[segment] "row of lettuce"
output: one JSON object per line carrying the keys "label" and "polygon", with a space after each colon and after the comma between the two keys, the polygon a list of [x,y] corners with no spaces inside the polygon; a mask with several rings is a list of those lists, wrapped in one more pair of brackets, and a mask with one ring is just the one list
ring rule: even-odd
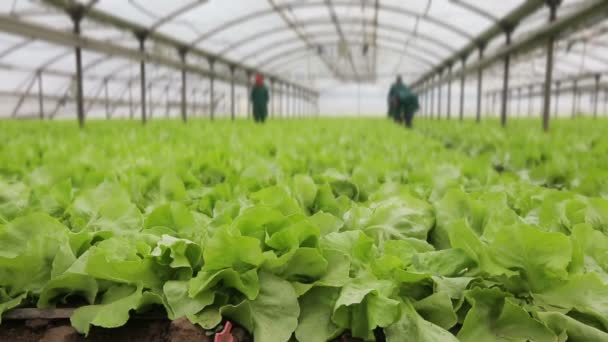
{"label": "row of lettuce", "polygon": [[[163,307],[170,319],[185,318],[210,330],[227,318],[251,331],[256,341],[281,341],[320,342],[333,340],[348,331],[354,336],[371,342],[379,332],[390,342],[408,339],[419,341],[608,341],[608,200],[536,185],[509,172],[500,172],[465,149],[445,149],[445,142],[380,121],[328,121],[274,122],[262,128],[243,122],[190,123],[156,122],[144,129],[129,123],[91,123],[83,133],[67,123],[0,123],[0,137],[12,143],[0,146],[0,313],[18,306],[54,307],[80,305],[71,319],[73,326],[86,335],[92,326],[111,328],[125,325],[133,313]],[[469,131],[465,137],[452,136],[460,142],[476,138]]]}
{"label": "row of lettuce", "polygon": [[506,130],[495,122],[485,122],[480,125],[473,122],[456,123],[452,122],[422,122],[421,132],[427,136],[440,141],[448,148],[456,149],[484,164],[491,164],[498,172],[510,174],[518,179],[538,185],[559,189],[565,189],[589,196],[608,198],[608,179],[606,171],[608,167],[608,141],[604,133],[608,127],[608,121],[588,119],[554,121],[550,134],[544,134],[538,130],[537,120],[517,120],[510,123]]}

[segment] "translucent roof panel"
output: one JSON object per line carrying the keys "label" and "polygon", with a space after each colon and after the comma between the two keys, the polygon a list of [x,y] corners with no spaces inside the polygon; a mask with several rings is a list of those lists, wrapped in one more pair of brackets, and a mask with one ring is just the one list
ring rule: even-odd
{"label": "translucent roof panel", "polygon": [[[215,64],[213,72],[219,75],[218,92],[226,100],[225,87],[231,76],[231,65],[241,66],[235,74],[238,79],[246,79],[245,67],[286,77],[292,82],[311,88],[330,98],[332,93],[323,93],[324,89],[340,86],[351,91],[360,91],[358,83],[364,83],[366,93],[383,93],[396,74],[402,74],[407,82],[416,81],[452,58],[459,59],[456,53],[475,44],[480,35],[495,30],[487,42],[486,53],[490,55],[505,46],[505,18],[519,8],[527,8],[513,34],[513,40],[521,39],[546,26],[550,12],[544,1],[507,0],[497,1],[475,0],[256,0],[242,1],[210,0],[0,0],[0,15],[52,31],[73,32],[73,22],[62,7],[77,3],[88,11],[82,23],[82,35],[95,42],[111,44],[133,55],[140,49],[134,27],[153,35],[145,44],[146,52],[166,62],[158,64],[151,60],[147,64],[152,96],[165,96],[168,103],[180,100],[180,71],[174,68],[181,63],[176,44],[205,53],[188,55],[188,63],[203,72],[190,75],[188,93],[203,100],[201,106],[209,106],[208,82],[203,75],[211,72],[211,65],[205,55],[220,55],[225,62]],[[75,75],[73,49],[69,44],[49,43],[26,34],[0,33],[0,68],[6,71],[10,82],[2,85],[5,92],[15,89],[12,101],[6,101],[10,113],[21,98],[29,99],[37,88],[37,73],[43,73],[45,93],[55,96],[72,90]],[[605,22],[600,21],[560,38],[556,46],[555,77],[568,77],[575,74],[602,73],[606,70],[608,42]],[[98,92],[109,82],[113,88],[109,92],[112,97],[125,96],[137,86],[140,65],[134,58],[85,48],[83,60],[86,97],[95,106],[99,105]],[[513,85],[543,81],[545,50],[535,49],[530,52],[514,56]],[[567,16],[598,0],[563,0],[558,17]],[[486,70],[487,86],[501,87],[502,69],[499,62]],[[469,62],[478,60],[475,51],[467,51],[473,54]],[[373,105],[377,106],[385,100],[380,97]],[[73,105],[69,96],[67,105]]]}

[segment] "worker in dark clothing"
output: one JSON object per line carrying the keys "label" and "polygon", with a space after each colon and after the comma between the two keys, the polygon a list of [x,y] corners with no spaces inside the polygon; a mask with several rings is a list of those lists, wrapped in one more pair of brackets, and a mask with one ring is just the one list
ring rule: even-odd
{"label": "worker in dark clothing", "polygon": [[251,100],[253,108],[253,115],[255,122],[264,123],[268,115],[269,92],[267,88],[264,83],[264,77],[260,74],[256,75],[255,84],[252,89],[251,94]]}
{"label": "worker in dark clothing", "polygon": [[403,82],[401,76],[398,76],[396,83],[392,85],[388,96],[389,106],[389,116],[398,123],[404,122],[408,128],[412,128],[413,119],[415,114],[419,109],[419,103],[418,96],[409,89]]}

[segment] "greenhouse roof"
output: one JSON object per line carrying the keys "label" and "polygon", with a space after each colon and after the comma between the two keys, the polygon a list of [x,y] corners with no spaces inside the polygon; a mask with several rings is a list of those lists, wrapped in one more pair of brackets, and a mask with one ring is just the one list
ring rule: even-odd
{"label": "greenhouse roof", "polygon": [[[0,2],[0,67],[8,74],[0,93],[26,95],[31,92],[40,73],[45,75],[45,96],[61,97],[73,88],[74,70],[73,47],[80,44],[84,49],[85,93],[94,99],[102,93],[104,82],[120,82],[127,88],[137,80],[138,60],[144,59],[151,63],[150,77],[151,87],[165,90],[167,98],[178,97],[180,91],[171,85],[180,81],[180,51],[187,52],[186,68],[202,79],[214,74],[221,81],[229,82],[233,71],[239,84],[247,84],[252,73],[260,71],[270,75],[278,82],[300,88],[312,97],[329,81],[373,84],[401,73],[408,83],[422,82],[464,59],[475,66],[480,48],[484,49],[490,78],[499,74],[491,68],[504,49],[506,32],[513,32],[511,39],[519,49],[514,51],[516,63],[513,73],[522,85],[544,80],[544,54],[541,43],[530,39],[547,28],[550,10],[545,0],[505,0],[501,1],[437,0],[404,1],[400,0],[261,0],[235,1],[195,0],[36,0],[13,0]],[[608,48],[606,15],[607,1],[587,0],[563,0],[557,18],[575,17],[576,27],[560,27],[553,32],[561,37],[556,47],[556,78],[602,73],[606,70]],[[74,16],[83,15],[80,42],[72,37]],[[145,37],[145,54],[139,53],[140,43],[136,37]]]}

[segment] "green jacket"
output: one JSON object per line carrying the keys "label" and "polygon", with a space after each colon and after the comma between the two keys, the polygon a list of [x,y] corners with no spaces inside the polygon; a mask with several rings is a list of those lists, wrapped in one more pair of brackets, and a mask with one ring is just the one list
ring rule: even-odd
{"label": "green jacket", "polygon": [[388,98],[389,104],[389,115],[392,117],[399,117],[401,111],[412,114],[419,110],[419,101],[418,96],[409,89],[406,85],[402,84],[395,83],[391,87]]}
{"label": "green jacket", "polygon": [[269,93],[268,88],[264,85],[258,86],[260,85],[254,85],[251,91],[251,97],[253,112],[254,117],[263,118],[267,118],[268,114]]}

